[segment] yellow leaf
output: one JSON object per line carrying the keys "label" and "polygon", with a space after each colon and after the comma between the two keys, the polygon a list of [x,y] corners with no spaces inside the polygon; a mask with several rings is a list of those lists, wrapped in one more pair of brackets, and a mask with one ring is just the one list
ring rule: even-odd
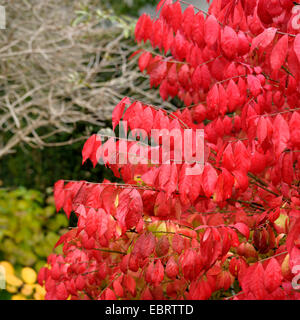
{"label": "yellow leaf", "polygon": [[34,286],[30,284],[25,284],[22,289],[21,292],[24,296],[30,296],[33,292],[33,290]]}
{"label": "yellow leaf", "polygon": [[117,209],[119,202],[119,197],[117,194],[114,204]]}
{"label": "yellow leaf", "polygon": [[19,294],[15,295],[13,295],[11,299],[12,300],[25,300],[27,299],[23,296]]}
{"label": "yellow leaf", "polygon": [[19,290],[14,286],[8,285],[6,286],[6,290],[10,293],[15,293]]}
{"label": "yellow leaf", "polygon": [[275,224],[283,228],[285,228],[286,222],[287,224],[286,220],[290,218],[285,214],[283,214],[281,213],[279,217],[278,217],[276,221],[274,221]]}
{"label": "yellow leaf", "polygon": [[23,281],[14,275],[12,274],[7,274],[6,277],[6,282],[7,284],[12,286],[19,287],[23,284]]}
{"label": "yellow leaf", "polygon": [[34,300],[44,300],[44,296],[37,292],[36,292],[33,297],[34,297]]}
{"label": "yellow leaf", "polygon": [[6,274],[14,274],[14,270],[13,266],[10,262],[6,261],[1,261],[0,264],[0,266],[4,267]]}
{"label": "yellow leaf", "polygon": [[40,295],[45,296],[46,292],[45,288],[39,285],[40,284],[35,284],[35,291]]}
{"label": "yellow leaf", "polygon": [[23,279],[25,283],[29,284],[33,284],[35,283],[37,279],[37,275],[35,271],[35,270],[31,269],[33,268],[26,267],[24,268],[23,268],[21,272],[21,276]]}

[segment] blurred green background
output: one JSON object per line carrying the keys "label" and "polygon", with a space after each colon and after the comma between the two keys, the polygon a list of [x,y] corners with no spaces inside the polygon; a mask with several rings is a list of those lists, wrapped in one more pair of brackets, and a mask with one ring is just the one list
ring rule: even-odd
{"label": "blurred green background", "polygon": [[64,214],[56,214],[53,205],[53,198],[51,194],[45,199],[44,194],[36,190],[25,189],[21,187],[13,190],[3,189],[0,190],[0,241],[5,249],[5,251],[0,252],[0,260],[7,260],[15,264],[25,265],[39,269],[46,261],[47,256],[51,253],[55,243],[59,240],[59,235],[67,225],[67,220]]}

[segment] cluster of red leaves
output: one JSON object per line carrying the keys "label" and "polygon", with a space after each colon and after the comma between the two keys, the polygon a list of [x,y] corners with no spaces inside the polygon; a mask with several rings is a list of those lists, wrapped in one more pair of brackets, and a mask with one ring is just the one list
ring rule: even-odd
{"label": "cluster of red leaves", "polygon": [[[159,16],[152,19],[144,13],[136,25],[135,35],[138,42],[150,42],[153,51],[143,51],[139,58],[139,67],[149,75],[151,86],[158,86],[163,99],[177,96],[186,107],[173,113],[126,97],[115,108],[112,118],[113,130],[124,120],[135,138],[141,130],[140,139],[117,139],[113,137],[102,143],[97,134],[90,137],[83,147],[83,162],[90,158],[94,165],[101,159],[125,184],[105,182],[99,183],[57,181],[54,192],[57,210],[63,209],[69,217],[72,211],[78,216],[78,226],[62,236],[57,245],[63,244],[63,255],[51,255],[48,260],[49,267],[41,269],[38,282],[45,283],[48,299],[294,299],[300,299],[300,293],[293,288],[292,281],[297,275],[293,271],[300,263],[300,149],[300,35],[293,27],[293,0],[213,0],[206,15],[191,5],[183,12],[179,1],[161,0],[158,6]],[[181,136],[184,129],[205,129],[205,164],[203,172],[196,175],[187,175],[185,171],[200,164],[165,162],[162,136],[153,137],[157,145],[149,147],[144,141],[151,138],[152,129],[175,131]],[[170,144],[171,155],[175,155],[178,145],[175,134]],[[151,163],[149,155],[155,149],[158,153],[159,163]],[[128,161],[131,151],[135,154],[136,162]],[[192,146],[191,157],[197,151]]]}

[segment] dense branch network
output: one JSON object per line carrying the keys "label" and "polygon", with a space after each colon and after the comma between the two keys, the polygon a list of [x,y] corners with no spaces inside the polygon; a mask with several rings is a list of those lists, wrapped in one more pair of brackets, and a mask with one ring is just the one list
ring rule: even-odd
{"label": "dense branch network", "polygon": [[[1,90],[0,105],[0,158],[12,152],[21,143],[34,148],[41,148],[49,146],[60,146],[86,139],[90,134],[89,125],[102,127],[110,120],[113,108],[124,94],[135,96],[153,103],[159,103],[161,100],[157,92],[149,89],[149,85],[138,72],[135,58],[128,61],[128,57],[138,48],[124,31],[129,31],[133,20],[121,20],[123,25],[117,22],[113,23],[96,12],[100,9],[95,1],[86,1],[81,4],[87,9],[83,19],[79,20],[75,12],[80,8],[68,1],[59,2],[55,1],[12,1],[7,7],[7,29],[0,32],[0,66],[2,75],[0,79]],[[80,138],[74,138],[72,134],[80,122],[86,124],[86,130]]]}

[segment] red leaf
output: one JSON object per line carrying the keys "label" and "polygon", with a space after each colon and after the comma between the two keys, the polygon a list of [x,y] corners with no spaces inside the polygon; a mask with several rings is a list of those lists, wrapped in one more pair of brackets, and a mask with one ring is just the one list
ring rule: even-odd
{"label": "red leaf", "polygon": [[166,1],[169,2],[171,1],[164,0],[160,0],[160,1],[157,6],[156,9],[156,14],[158,12],[165,3]]}
{"label": "red leaf", "polygon": [[249,227],[244,223],[239,222],[234,225],[234,229],[235,227],[242,235],[246,237],[247,241],[248,241],[250,233]]}
{"label": "red leaf", "polygon": [[266,288],[270,293],[276,290],[281,284],[283,278],[281,272],[281,267],[275,258],[272,258],[268,263],[268,264],[265,270],[264,284]]}
{"label": "red leaf", "polygon": [[245,273],[244,273],[240,282],[243,290],[248,296],[250,294],[249,293],[253,295],[255,299],[260,300],[262,300],[266,298],[267,292],[264,285],[264,274],[265,272],[261,264],[262,263],[257,262],[259,263],[254,264],[247,269]]}
{"label": "red leaf", "polygon": [[173,250],[179,254],[181,254],[181,253],[184,248],[184,241],[183,237],[177,234],[176,233],[173,237],[172,242],[172,246]]}
{"label": "red leaf", "polygon": [[160,166],[159,177],[159,187],[163,189],[165,185],[169,182],[171,173],[171,165],[169,164],[163,164]]}
{"label": "red leaf", "polygon": [[148,66],[151,60],[152,56],[152,54],[150,52],[146,51],[147,52],[143,52],[139,58],[138,64],[141,72],[143,72]]}
{"label": "red leaf", "polygon": [[152,282],[157,286],[163,281],[164,277],[164,268],[160,260],[161,259],[158,259],[155,265],[152,276]]}
{"label": "red leaf", "polygon": [[60,180],[56,182],[54,186],[54,194],[55,204],[57,212],[62,208],[64,203],[65,197],[65,193],[63,189],[64,189],[64,180]]}
{"label": "red leaf", "polygon": [[152,34],[152,21],[149,15],[144,13],[145,14],[142,14],[140,18],[139,18],[135,28],[135,37],[137,41],[137,42],[141,42],[143,39],[145,43],[151,36]]}
{"label": "red leaf", "polygon": [[175,279],[178,274],[179,270],[178,264],[175,262],[174,257],[171,257],[168,261],[167,265],[166,266],[166,275],[171,279]]}
{"label": "red leaf", "polygon": [[124,276],[124,285],[129,292],[130,292],[132,296],[135,296],[136,294],[136,283],[133,277],[129,275],[125,275],[127,276]]}
{"label": "red leaf", "polygon": [[142,51],[144,50],[142,49],[140,49],[132,53],[128,59],[130,60],[131,59],[135,56],[137,55]]}
{"label": "red leaf", "polygon": [[96,135],[94,133],[85,143],[83,147],[82,154],[82,164],[90,157],[93,151],[94,145],[96,139]]}
{"label": "red leaf", "polygon": [[184,30],[185,34],[188,38],[192,38],[194,22],[194,6],[190,4],[185,10],[183,14],[183,21],[182,26]]}
{"label": "red leaf", "polygon": [[167,236],[162,236],[159,240],[156,245],[155,251],[157,256],[160,257],[166,256],[169,250],[170,244]]}
{"label": "red leaf", "polygon": [[235,166],[233,153],[231,144],[228,144],[223,153],[222,165],[227,169],[229,170],[233,170]]}
{"label": "red leaf", "polygon": [[116,212],[116,218],[124,230],[129,229],[136,225],[140,219],[143,209],[143,203],[139,192],[135,189],[128,188],[122,191],[119,195],[119,205]]}
{"label": "red leaf", "polygon": [[257,135],[259,143],[262,144],[265,140],[267,137],[268,132],[267,123],[264,116],[261,116],[259,120],[257,126]]}
{"label": "red leaf", "polygon": [[37,279],[37,281],[42,287],[44,284],[44,282],[47,278],[48,272],[49,274],[49,269],[45,267],[42,267],[39,271]]}
{"label": "red leaf", "polygon": [[150,132],[153,126],[153,122],[154,118],[153,117],[153,113],[151,107],[146,107],[144,110],[143,115],[143,119],[144,121],[142,123],[141,129],[144,129],[148,135]]}
{"label": "red leaf", "polygon": [[219,92],[218,85],[216,84],[214,84],[212,88],[210,90],[207,95],[207,106],[209,107],[209,111],[213,111],[218,109],[219,103]]}
{"label": "red leaf", "polygon": [[214,15],[209,15],[206,20],[204,26],[204,39],[208,46],[213,46],[219,37],[220,33],[220,28],[219,24],[217,20]]}
{"label": "red leaf", "polygon": [[299,62],[300,64],[300,34],[298,34],[294,40],[294,52],[295,52]]}
{"label": "red leaf", "polygon": [[232,112],[236,110],[240,103],[240,94],[239,89],[235,82],[231,79],[229,82],[229,83],[226,90],[227,96],[229,97],[228,102],[228,108],[230,112]]}
{"label": "red leaf", "polygon": [[288,35],[285,35],[281,38],[280,38],[276,45],[274,47],[271,54],[270,60],[272,69],[276,71],[279,70],[284,63],[287,55],[288,47]]}
{"label": "red leaf", "polygon": [[235,147],[234,152],[235,164],[239,171],[243,171],[246,173],[247,173],[249,169],[251,164],[250,161],[250,155],[243,142],[239,140],[236,144]]}
{"label": "red leaf", "polygon": [[187,175],[186,172],[189,167],[190,166],[185,163],[184,163],[181,168],[179,178],[178,187],[180,195],[180,199],[183,204],[188,204],[189,200],[188,199],[188,195],[191,187],[192,177],[191,175]]}
{"label": "red leaf", "polygon": [[117,280],[113,282],[113,288],[115,292],[118,297],[123,297],[124,293],[124,292],[123,288],[118,280],[117,278]]}
{"label": "red leaf", "polygon": [[170,16],[171,24],[174,31],[176,33],[179,28],[181,27],[182,21],[182,14],[181,5],[179,1],[176,1],[176,2],[172,4],[174,5],[170,5],[171,9]]}
{"label": "red leaf", "polygon": [[117,300],[117,298],[115,294],[110,288],[106,288],[104,292],[105,301],[106,300]]}
{"label": "red leaf", "polygon": [[108,218],[106,212],[102,209],[100,208],[97,213],[98,215],[99,222],[97,228],[98,226],[97,230],[99,235],[99,237],[101,237],[105,234],[108,229]]}
{"label": "red leaf", "polygon": [[145,239],[142,244],[141,249],[141,253],[144,258],[146,258],[150,256],[153,252],[155,248],[156,240],[152,233],[149,233],[145,238]]}
{"label": "red leaf", "polygon": [[300,218],[297,218],[299,219],[293,221],[293,223],[290,228],[286,243],[288,252],[291,254],[292,249],[296,246],[300,248]]}
{"label": "red leaf", "polygon": [[232,171],[232,172],[235,178],[237,183],[236,188],[242,190],[240,191],[245,192],[247,189],[249,185],[248,177],[247,176],[245,172],[243,171],[237,170]]}
{"label": "red leaf", "polygon": [[272,140],[275,146],[276,155],[278,158],[280,154],[284,151],[287,146],[290,136],[289,127],[286,121],[282,116],[281,114],[278,114],[275,119],[273,125],[273,135]]}
{"label": "red leaf", "polygon": [[141,299],[144,300],[153,300],[153,297],[148,287],[147,287],[141,296]]}
{"label": "red leaf", "polygon": [[276,28],[272,27],[265,29],[262,33],[255,37],[252,41],[250,53],[256,48],[266,48],[273,40],[276,34],[277,30]]}
{"label": "red leaf", "polygon": [[60,244],[68,242],[69,239],[73,239],[71,238],[76,235],[76,231],[77,232],[75,228],[62,235],[55,245],[54,248],[58,247]]}
{"label": "red leaf", "polygon": [[221,36],[221,47],[225,55],[228,59],[232,59],[236,56],[238,45],[238,38],[236,33],[231,27],[227,26],[225,26]]}
{"label": "red leaf", "polygon": [[170,197],[171,194],[177,190],[178,180],[178,175],[177,166],[175,162],[171,162],[173,163],[169,166],[171,167],[170,176],[168,183],[163,190],[165,190],[167,194],[167,198]]}
{"label": "red leaf", "polygon": [[120,120],[122,117],[126,104],[130,104],[131,103],[129,98],[128,97],[124,97],[117,105],[114,109],[112,113],[112,117],[113,131],[117,125],[118,125]]}
{"label": "red leaf", "polygon": [[97,152],[102,143],[101,141],[101,137],[95,134],[93,134],[86,142],[84,145],[82,152],[82,155],[83,159],[82,164],[89,158],[92,162],[94,167],[95,167],[98,161]]}
{"label": "red leaf", "polygon": [[68,297],[68,293],[66,289],[65,285],[62,281],[56,288],[56,295],[58,300],[66,300]]}
{"label": "red leaf", "polygon": [[218,176],[216,171],[209,163],[205,165],[204,170],[202,176],[202,184],[205,195],[209,198],[214,193],[218,177]]}
{"label": "red leaf", "polygon": [[258,78],[252,75],[248,75],[247,80],[248,85],[252,95],[255,97],[256,97],[261,93],[262,87],[260,82]]}
{"label": "red leaf", "polygon": [[285,153],[284,155],[283,153],[282,164],[282,180],[289,185],[291,185],[292,182],[294,177],[293,158],[293,157],[292,153]]}
{"label": "red leaf", "polygon": [[148,266],[145,274],[145,278],[146,282],[151,283],[152,283],[153,274],[154,270],[154,261],[152,261]]}
{"label": "red leaf", "polygon": [[142,175],[141,178],[142,181],[149,186],[154,186],[157,176],[160,170],[160,168],[156,167],[152,167],[152,168]]}
{"label": "red leaf", "polygon": [[238,33],[238,54],[242,56],[248,53],[250,48],[250,44],[249,41],[246,36],[244,32],[240,31]]}

